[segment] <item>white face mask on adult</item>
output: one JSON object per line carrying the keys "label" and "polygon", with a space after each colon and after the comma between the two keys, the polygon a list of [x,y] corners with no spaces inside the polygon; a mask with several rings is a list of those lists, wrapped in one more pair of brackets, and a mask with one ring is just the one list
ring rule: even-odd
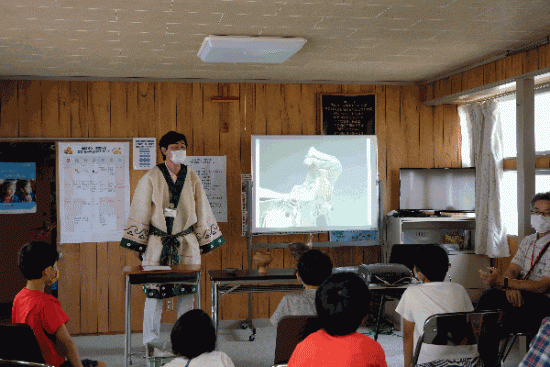
{"label": "white face mask on adult", "polygon": [[531,215],[531,224],[537,233],[545,233],[550,232],[550,217],[546,217],[541,215]]}
{"label": "white face mask on adult", "polygon": [[176,164],[183,164],[186,158],[186,150],[177,150],[175,151],[170,151],[170,157],[169,157],[172,162]]}

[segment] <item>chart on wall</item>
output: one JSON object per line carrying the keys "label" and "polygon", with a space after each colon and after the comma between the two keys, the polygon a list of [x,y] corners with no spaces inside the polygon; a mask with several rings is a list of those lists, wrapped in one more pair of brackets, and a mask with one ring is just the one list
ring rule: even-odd
{"label": "chart on wall", "polygon": [[74,243],[120,241],[128,215],[130,206],[129,167],[129,143],[121,142],[64,142],[58,144],[59,196],[59,209],[60,239],[61,243]]}

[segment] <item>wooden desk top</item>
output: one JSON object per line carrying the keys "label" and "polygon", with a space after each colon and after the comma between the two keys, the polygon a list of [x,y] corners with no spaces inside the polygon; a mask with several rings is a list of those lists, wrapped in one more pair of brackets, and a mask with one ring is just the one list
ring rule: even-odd
{"label": "wooden desk top", "polygon": [[171,270],[143,270],[143,268],[140,264],[139,266],[125,266],[123,270],[123,274],[153,274],[176,273],[194,273],[198,272],[202,270],[202,265],[175,265],[171,266]]}
{"label": "wooden desk top", "polygon": [[276,269],[268,269],[266,275],[260,275],[257,269],[238,270],[233,275],[223,270],[212,270],[208,271],[211,281],[232,281],[255,280],[265,280],[298,281],[296,277],[296,270],[293,268],[280,268]]}
{"label": "wooden desk top", "polygon": [[200,273],[202,269],[202,265],[175,265],[169,270],[158,270],[144,271],[142,266],[126,266],[123,270],[123,274],[129,278],[129,283],[132,284],[161,283],[169,283],[188,282],[193,283],[200,279]]}

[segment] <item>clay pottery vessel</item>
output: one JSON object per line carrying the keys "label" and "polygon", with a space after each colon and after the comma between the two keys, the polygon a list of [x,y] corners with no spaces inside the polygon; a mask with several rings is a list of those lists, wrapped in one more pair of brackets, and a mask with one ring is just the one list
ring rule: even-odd
{"label": "clay pottery vessel", "polygon": [[258,270],[260,275],[265,275],[267,272],[267,266],[272,262],[273,258],[271,254],[271,253],[266,250],[259,250],[254,254],[253,259],[254,263],[258,266]]}

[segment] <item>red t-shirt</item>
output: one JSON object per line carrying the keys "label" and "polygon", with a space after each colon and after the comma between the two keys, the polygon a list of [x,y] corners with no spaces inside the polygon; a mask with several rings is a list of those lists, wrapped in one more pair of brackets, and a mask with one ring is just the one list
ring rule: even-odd
{"label": "red t-shirt", "polygon": [[288,363],[287,367],[387,367],[384,350],[378,342],[365,335],[356,332],[343,336],[332,336],[322,329],[311,334],[304,340],[297,345]]}
{"label": "red t-shirt", "polygon": [[33,330],[36,336],[46,363],[55,366],[59,366],[66,360],[55,351],[54,345],[47,335],[53,336],[58,329],[69,320],[68,316],[62,309],[59,300],[52,296],[37,290],[30,290],[24,287],[16,296],[13,303],[12,314],[12,323],[27,323]]}

